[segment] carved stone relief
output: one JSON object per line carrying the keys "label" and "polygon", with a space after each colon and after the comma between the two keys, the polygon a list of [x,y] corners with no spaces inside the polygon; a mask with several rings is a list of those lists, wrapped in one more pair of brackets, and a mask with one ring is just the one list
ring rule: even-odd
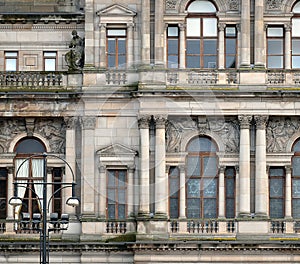
{"label": "carved stone relief", "polygon": [[280,10],[282,7],[282,1],[280,0],[266,0],[266,9],[269,10]]}
{"label": "carved stone relief", "polygon": [[300,119],[295,117],[289,118],[291,117],[280,117],[274,118],[274,117],[269,120],[266,130],[267,144],[267,152],[285,152],[286,150],[286,146],[288,141],[295,133],[300,132]]}
{"label": "carved stone relief", "polygon": [[168,120],[166,130],[166,143],[168,152],[176,152],[180,151],[180,145],[182,140],[189,132],[193,131],[197,131],[201,134],[204,134],[208,132],[213,132],[217,134],[222,140],[225,146],[227,152],[238,152],[239,142],[239,126],[237,120],[225,120],[221,118],[211,119],[207,120],[207,117],[198,117],[197,119],[185,118],[179,118],[175,120]]}
{"label": "carved stone relief", "polygon": [[166,9],[175,9],[176,8],[177,0],[166,0]]}
{"label": "carved stone relief", "polygon": [[228,10],[232,11],[236,11],[239,10],[240,2],[239,0],[229,0],[228,3]]}

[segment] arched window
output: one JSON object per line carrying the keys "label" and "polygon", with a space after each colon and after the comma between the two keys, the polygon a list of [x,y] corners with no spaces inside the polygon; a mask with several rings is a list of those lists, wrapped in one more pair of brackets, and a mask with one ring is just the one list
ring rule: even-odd
{"label": "arched window", "polygon": [[300,218],[300,140],[298,139],[294,145],[292,150],[294,153],[294,155],[292,159],[292,216],[295,218]]}
{"label": "arched window", "polygon": [[197,0],[190,3],[187,8],[188,16],[186,20],[187,29],[186,30],[186,68],[217,68],[217,47],[218,39],[217,22],[216,13],[217,9],[211,1],[203,0]]}
{"label": "arched window", "polygon": [[300,2],[297,2],[294,6],[292,10],[292,11],[294,14],[293,18],[292,19],[292,41],[291,46],[292,44],[292,68],[300,68]]}
{"label": "arched window", "polygon": [[216,218],[218,214],[217,202],[218,178],[218,162],[216,154],[217,148],[214,142],[209,137],[196,137],[189,142],[187,149],[188,154],[187,159],[187,164],[186,195],[187,203],[186,201],[187,210],[186,214],[188,218]]}

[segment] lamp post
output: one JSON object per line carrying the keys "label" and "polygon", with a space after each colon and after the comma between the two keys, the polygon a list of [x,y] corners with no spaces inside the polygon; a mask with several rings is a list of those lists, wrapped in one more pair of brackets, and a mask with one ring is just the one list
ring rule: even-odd
{"label": "lamp post", "polygon": [[[74,173],[71,167],[67,161],[60,157],[53,154],[44,153],[40,154],[34,154],[27,158],[21,163],[16,172],[14,186],[14,196],[9,200],[9,204],[13,206],[22,206],[22,198],[18,196],[18,187],[29,189],[37,196],[39,202],[42,207],[42,219],[39,213],[34,213],[32,220],[32,227],[29,228],[25,225],[24,229],[38,230],[40,233],[40,263],[45,264],[49,263],[49,260],[47,252],[47,244],[49,233],[50,231],[59,230],[65,230],[68,228],[64,226],[69,223],[69,216],[66,214],[62,214],[59,223],[58,220],[58,214],[56,213],[51,214],[49,223],[53,225],[53,228],[48,228],[47,223],[47,211],[48,211],[50,202],[54,196],[54,194],[63,189],[68,188],[72,188],[72,196],[67,199],[66,204],[74,207],[79,205],[79,199],[75,195],[75,180]],[[18,174],[22,166],[30,159],[41,157],[43,158],[43,173],[42,182],[34,182],[33,185],[38,184],[43,186],[42,191],[43,195],[42,202],[41,204],[41,199],[34,190],[35,189],[29,187],[28,185],[24,186],[24,182],[18,182]],[[72,182],[47,182],[47,157],[53,157],[61,160],[68,167],[71,172],[72,176]],[[55,184],[60,184],[61,187],[54,192],[51,197],[47,198],[47,186]],[[23,224],[30,223],[30,215],[27,213],[23,213]],[[55,225],[60,223],[63,227]],[[39,227],[42,220],[42,228]]]}

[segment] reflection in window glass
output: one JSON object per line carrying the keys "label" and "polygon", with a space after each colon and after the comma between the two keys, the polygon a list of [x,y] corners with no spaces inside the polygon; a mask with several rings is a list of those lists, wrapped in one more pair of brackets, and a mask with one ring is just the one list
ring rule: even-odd
{"label": "reflection in window glass", "polygon": [[237,39],[236,28],[232,26],[229,26],[225,28],[225,67],[228,68],[236,68],[236,64],[237,44]]}
{"label": "reflection in window glass", "polygon": [[216,8],[215,7],[210,1],[200,0],[196,0],[191,3],[188,8],[188,12],[199,13],[212,13],[216,12]]}
{"label": "reflection in window glass", "polygon": [[5,52],[5,70],[8,71],[17,71],[17,64],[18,52]]}
{"label": "reflection in window glass", "polygon": [[216,37],[217,35],[217,19],[215,18],[203,18],[203,36],[212,36]]}
{"label": "reflection in window glass", "polygon": [[234,218],[235,216],[235,170],[233,167],[229,167],[225,169],[225,199],[226,197],[225,214],[226,218]]}
{"label": "reflection in window glass", "polygon": [[285,176],[285,172],[283,168],[278,168],[274,167],[269,169],[269,195],[270,213],[270,217],[273,218],[283,218],[284,216],[284,204],[285,198],[284,194],[285,182],[284,183]]}
{"label": "reflection in window glass", "polygon": [[267,31],[267,38],[268,36],[267,43],[267,58],[268,68],[283,68],[284,66],[284,43],[283,32],[283,28],[279,27],[269,27]]}
{"label": "reflection in window glass", "polygon": [[200,37],[201,35],[200,18],[187,18],[187,33],[186,33],[188,37]]}
{"label": "reflection in window glass", "polygon": [[298,139],[294,145],[293,147],[294,155],[292,159],[292,216],[295,218],[300,218],[300,153],[299,148],[300,150],[300,140]]}
{"label": "reflection in window glass", "polygon": [[179,216],[179,194],[180,190],[179,173],[179,169],[176,167],[171,167],[169,171],[169,210],[170,218],[178,218]]}

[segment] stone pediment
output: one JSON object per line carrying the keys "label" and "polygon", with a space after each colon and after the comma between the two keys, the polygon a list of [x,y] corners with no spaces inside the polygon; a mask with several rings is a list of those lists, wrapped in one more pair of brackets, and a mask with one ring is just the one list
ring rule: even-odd
{"label": "stone pediment", "polygon": [[119,16],[121,17],[128,16],[132,17],[136,15],[136,12],[128,8],[121,5],[115,4],[98,11],[97,10],[97,15],[100,16]]}
{"label": "stone pediment", "polygon": [[97,154],[101,156],[99,157],[107,157],[126,156],[135,156],[137,155],[137,151],[117,143],[118,144],[113,144],[97,151]]}

